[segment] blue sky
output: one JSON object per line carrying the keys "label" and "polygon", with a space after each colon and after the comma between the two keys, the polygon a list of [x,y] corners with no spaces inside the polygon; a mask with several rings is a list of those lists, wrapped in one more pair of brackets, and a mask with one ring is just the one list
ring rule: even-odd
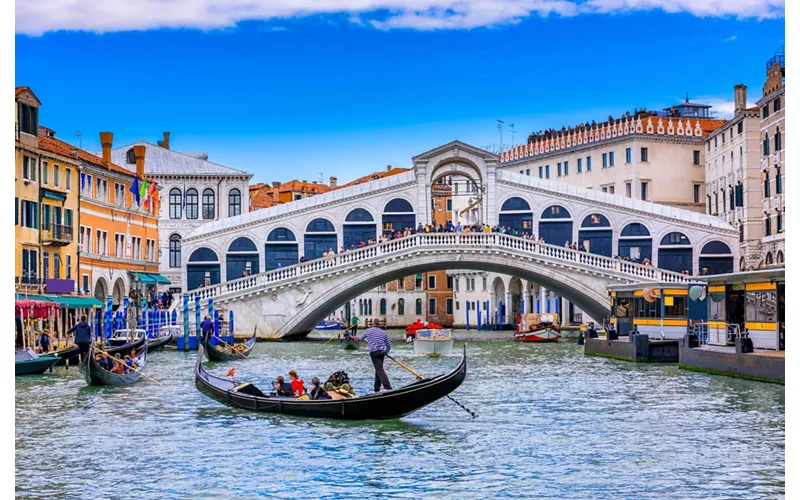
{"label": "blue sky", "polygon": [[[759,98],[765,74],[765,62],[786,37],[782,12],[706,15],[689,9],[669,14],[659,10],[520,15],[498,20],[481,11],[465,13],[429,10],[413,16],[398,11],[340,12],[295,15],[264,13],[208,27],[208,19],[174,20],[165,15],[161,25],[144,16],[142,25],[127,26],[137,15],[119,16],[123,24],[87,25],[59,17],[31,24],[18,4],[15,84],[31,86],[43,103],[39,122],[56,130],[59,138],[76,143],[75,131],[81,130],[84,149],[99,149],[99,131],[114,131],[116,146],[142,139],[155,143],[164,131],[171,131],[174,150],[208,152],[212,161],[253,172],[257,181],[339,177],[340,183],[391,165],[409,167],[411,157],[455,138],[481,147],[501,142],[495,119],[516,124],[518,144],[532,131],[616,115],[636,107],[663,108],[682,100],[687,91],[692,101],[708,101],[724,115],[732,109],[733,84],[746,83],[749,102]],[[504,144],[511,145],[510,127],[504,128]]]}

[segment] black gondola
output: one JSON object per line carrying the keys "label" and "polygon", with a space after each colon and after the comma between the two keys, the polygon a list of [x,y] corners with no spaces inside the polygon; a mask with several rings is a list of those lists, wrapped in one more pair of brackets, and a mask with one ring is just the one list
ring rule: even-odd
{"label": "black gondola", "polygon": [[129,354],[134,350],[137,352],[142,352],[147,340],[145,335],[139,339],[121,346],[109,347],[105,350],[111,355],[119,354],[123,357]]}
{"label": "black gondola", "polygon": [[210,344],[210,335],[205,336],[204,340],[206,355],[210,361],[229,361],[245,359],[254,348],[256,341],[256,334],[257,330],[255,327],[254,329],[252,337],[243,344],[245,348],[243,351],[237,352],[225,352]]}
{"label": "black gondola", "polygon": [[359,344],[357,340],[353,337],[349,335],[344,335],[340,340],[339,347],[343,350],[359,350]]}
{"label": "black gondola", "polygon": [[355,420],[399,418],[423,407],[448,395],[460,386],[465,379],[467,370],[466,347],[465,345],[463,355],[457,367],[450,373],[420,380],[398,389],[346,399],[302,400],[291,397],[280,397],[265,394],[253,385],[209,374],[202,366],[202,352],[198,352],[195,373],[195,384],[198,390],[221,403],[233,407],[268,413],[279,413],[295,416]]}
{"label": "black gondola", "polygon": [[90,349],[86,358],[82,363],[80,369],[86,381],[89,386],[99,386],[110,385],[114,386],[127,385],[137,382],[141,376],[140,372],[144,367],[146,363],[147,353],[147,346],[145,345],[142,352],[136,356],[135,361],[138,372],[133,370],[123,374],[112,373],[102,368],[96,363],[95,358],[96,350],[93,345]]}
{"label": "black gondola", "polygon": [[[67,359],[71,365],[78,363],[79,346],[73,344],[72,345],[48,354],[60,357],[55,366],[65,366]],[[118,353],[122,356],[129,354],[134,349],[138,352],[142,350],[146,339],[143,337],[134,342],[119,346],[110,347],[106,349],[109,354],[113,355]]]}
{"label": "black gondola", "polygon": [[65,365],[67,360],[69,360],[70,364],[77,364],[77,360],[79,351],[79,347],[74,344],[59,350],[55,351],[51,354],[58,357],[59,359],[55,366],[60,366]]}
{"label": "black gondola", "polygon": [[160,336],[153,339],[149,339],[147,342],[147,348],[148,352],[152,353],[162,349],[174,339],[174,333],[168,333],[170,334]]}

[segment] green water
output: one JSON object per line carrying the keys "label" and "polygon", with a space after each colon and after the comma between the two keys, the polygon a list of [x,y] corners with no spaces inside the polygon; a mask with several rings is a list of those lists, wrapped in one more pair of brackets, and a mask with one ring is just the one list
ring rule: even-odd
{"label": "green water", "polygon": [[[338,422],[256,414],[221,406],[193,388],[194,353],[164,351],[151,355],[146,372],[163,386],[144,381],[125,388],[87,388],[77,369],[56,369],[52,374],[16,378],[16,495],[34,498],[267,498],[325,497],[332,498],[402,497],[497,498],[745,498],[774,497],[784,494],[785,395],[782,386],[683,371],[673,366],[653,366],[585,356],[574,343],[538,345],[494,340],[468,343],[468,378],[453,396],[479,414],[476,420],[445,399],[397,421]],[[295,368],[307,382],[315,375],[323,379],[337,369],[346,369],[360,394],[372,388],[372,367],[365,352],[341,352],[334,343],[309,342],[259,343],[250,360],[208,365],[210,372],[222,375],[235,366],[236,377],[265,387],[277,376]],[[457,364],[462,342],[457,341],[453,356],[435,359],[414,357],[411,345],[395,342],[392,354],[426,375],[446,372]],[[412,382],[414,377],[387,360],[387,372],[396,386]]]}

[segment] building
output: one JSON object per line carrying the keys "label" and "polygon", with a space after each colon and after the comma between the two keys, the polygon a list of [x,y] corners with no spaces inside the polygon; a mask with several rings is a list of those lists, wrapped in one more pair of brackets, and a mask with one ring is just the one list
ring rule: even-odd
{"label": "building", "polygon": [[79,216],[78,172],[79,164],[70,148],[57,151],[50,149],[48,135],[53,132],[38,124],[40,101],[29,87],[15,87],[15,281],[19,294],[75,294],[79,257],[75,230]]}
{"label": "building", "polygon": [[330,186],[317,181],[310,182],[295,180],[284,183],[276,181],[269,185],[265,183],[260,183],[249,186],[250,196],[250,208],[254,210],[271,207],[275,205],[300,200],[307,197],[325,193],[336,188],[337,177],[330,177]]}
{"label": "building", "polygon": [[763,190],[762,210],[763,214],[763,236],[761,240],[764,259],[764,267],[785,267],[785,153],[784,144],[786,144],[785,127],[785,54],[782,45],[766,63],[767,78],[763,88],[763,96],[755,103],[760,109],[760,136],[762,140],[761,155],[761,163]]}
{"label": "building", "polygon": [[80,212],[78,222],[78,240],[80,253],[78,290],[103,302],[111,295],[114,306],[122,305],[124,296],[137,297],[140,292],[155,291],[159,286],[168,285],[169,281],[159,274],[157,250],[159,241],[159,233],[157,213],[159,199],[157,183],[145,176],[143,151],[139,151],[138,166],[135,174],[111,161],[111,149],[113,134],[104,131],[100,135],[103,148],[102,158],[58,139],[53,131],[48,129],[40,136],[40,147],[54,154],[64,156],[70,155],[80,166],[79,178],[75,186],[80,195]]}
{"label": "building", "polygon": [[425,288],[426,280],[424,274],[417,274],[389,282],[357,297],[335,311],[332,316],[346,321],[353,315],[358,315],[363,326],[367,320],[374,318],[385,319],[387,328],[403,328],[419,319],[428,320],[425,311],[426,292]]}
{"label": "building", "polygon": [[685,102],[658,112],[643,109],[598,123],[594,122],[531,134],[527,143],[502,153],[500,168],[576,186],[701,212],[705,210],[706,197],[703,152],[703,137],[724,124],[724,120],[715,119],[710,111],[711,106],[689,102],[688,95]]}
{"label": "building", "polygon": [[[158,226],[161,237],[156,256],[159,263],[159,273],[171,282],[168,289],[177,294],[187,289],[181,278],[181,242],[184,236],[202,224],[240,214],[250,206],[249,195],[249,184],[252,174],[210,162],[207,153],[183,153],[170,149],[170,133],[165,132],[163,141],[158,141],[157,145],[142,141],[111,150],[111,162],[135,174],[137,163],[135,148],[139,146],[144,148],[144,174],[161,186],[161,198],[158,215]],[[237,276],[242,275],[251,260],[247,258],[249,249],[243,249],[241,261],[230,270]],[[249,268],[251,273],[259,272],[257,259],[254,267]],[[194,288],[199,284],[195,283],[189,287]]]}

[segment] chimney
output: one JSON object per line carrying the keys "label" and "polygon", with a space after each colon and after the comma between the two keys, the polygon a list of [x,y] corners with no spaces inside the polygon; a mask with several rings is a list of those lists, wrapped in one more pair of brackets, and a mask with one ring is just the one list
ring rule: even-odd
{"label": "chimney", "polygon": [[734,91],[735,95],[734,100],[734,115],[738,115],[746,109],[746,91],[747,87],[743,84],[739,84],[734,86]]}
{"label": "chimney", "polygon": [[158,146],[162,147],[166,149],[169,149],[169,144],[170,132],[163,132],[163,141],[159,141],[157,142]]}
{"label": "chimney", "polygon": [[392,166],[391,165],[387,165],[386,171],[388,172],[392,170]]}
{"label": "chimney", "polygon": [[100,132],[100,139],[102,147],[102,160],[105,165],[109,165],[111,162],[111,151],[113,140],[113,133],[109,132]]}
{"label": "chimney", "polygon": [[142,145],[135,145],[133,149],[136,163],[136,174],[138,178],[145,178],[145,173],[144,164],[146,147]]}
{"label": "chimney", "polygon": [[272,183],[272,187],[275,188],[276,188],[280,187],[281,183],[282,182],[277,181],[273,181]]}
{"label": "chimney", "polygon": [[333,176],[331,176],[330,179],[330,187],[331,189],[335,189],[337,186],[337,178]]}

